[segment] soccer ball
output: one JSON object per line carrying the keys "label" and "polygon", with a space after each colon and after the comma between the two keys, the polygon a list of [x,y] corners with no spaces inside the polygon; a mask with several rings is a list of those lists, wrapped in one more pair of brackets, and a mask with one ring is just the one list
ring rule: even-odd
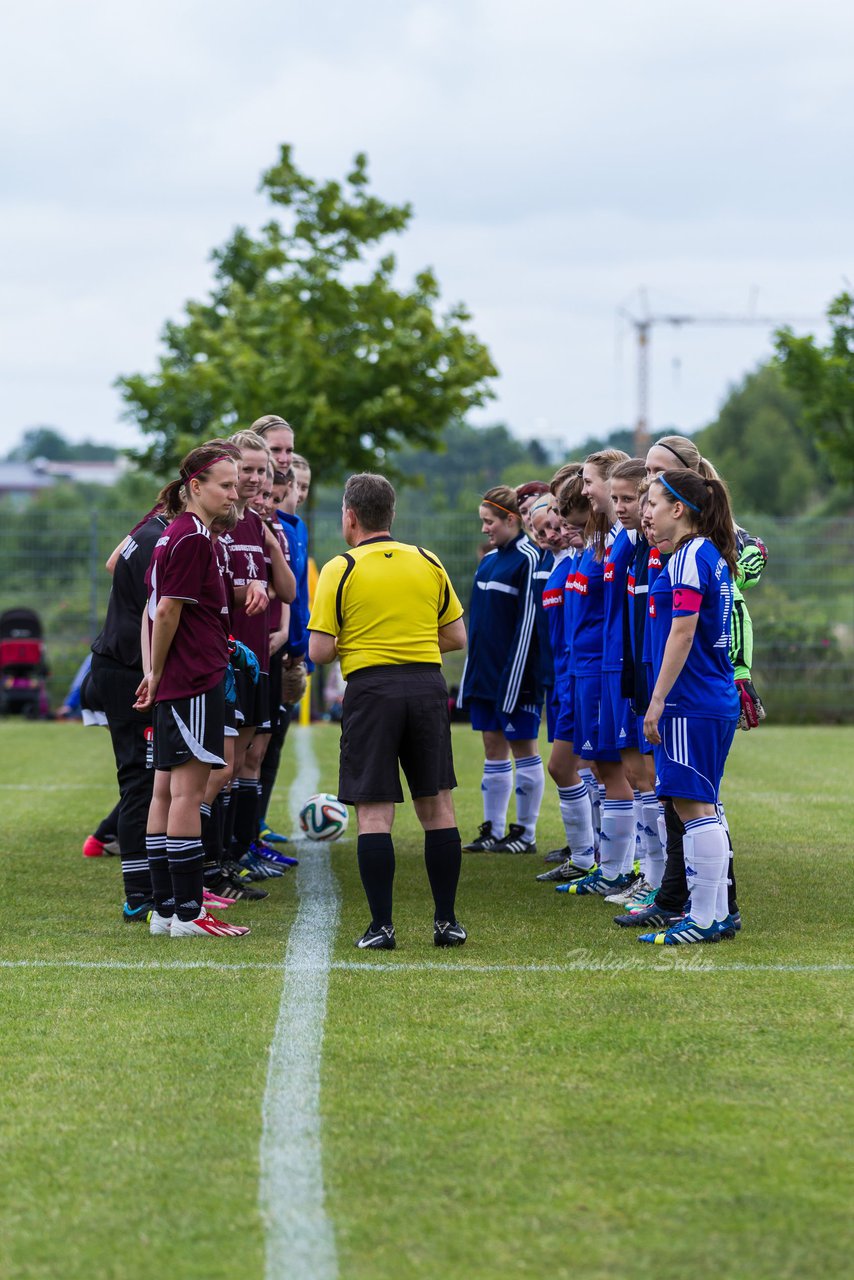
{"label": "soccer ball", "polygon": [[317,841],[332,841],[338,839],[347,829],[349,818],[347,807],[334,795],[326,793],[320,793],[310,797],[303,806],[299,815],[300,825],[303,832],[309,839]]}

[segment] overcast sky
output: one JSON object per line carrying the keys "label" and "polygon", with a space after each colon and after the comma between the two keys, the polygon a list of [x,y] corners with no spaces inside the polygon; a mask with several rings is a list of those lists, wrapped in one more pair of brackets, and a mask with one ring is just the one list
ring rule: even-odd
{"label": "overcast sky", "polygon": [[[161,326],[210,285],[209,252],[239,223],[257,228],[269,211],[256,193],[259,173],[275,160],[279,142],[293,143],[298,165],[316,178],[341,177],[355,151],[368,152],[373,188],[386,199],[413,202],[415,221],[395,246],[404,279],[424,264],[435,267],[446,302],[465,301],[500,370],[497,398],[478,420],[507,422],[519,435],[562,436],[568,445],[635,417],[635,339],[616,309],[639,306],[638,288],[646,285],[653,313],[721,314],[816,317],[852,276],[854,66],[854,6],[823,0],[645,0],[536,0],[328,1],[323,5],[185,0],[30,0],[3,18],[0,33],[0,377],[0,454],[31,424],[52,424],[71,437],[132,444],[112,382],[119,373],[153,370]],[[653,331],[652,422],[693,429],[712,418],[729,385],[771,351],[766,328],[697,326]]]}

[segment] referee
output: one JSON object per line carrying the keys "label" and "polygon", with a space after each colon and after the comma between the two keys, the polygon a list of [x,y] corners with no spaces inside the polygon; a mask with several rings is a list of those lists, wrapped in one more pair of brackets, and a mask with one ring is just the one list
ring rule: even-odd
{"label": "referee", "polygon": [[320,573],[309,623],[309,656],[314,663],[326,664],[338,657],[348,687],[344,696],[338,798],[356,809],[358,828],[358,865],[371,913],[371,924],[355,946],[364,949],[395,949],[392,905],[395,862],[392,829],[395,803],[403,802],[398,766],[402,766],[424,834],[425,862],[435,905],[434,945],[462,945],[468,936],[453,912],[461,862],[461,844],[450,791],[456,784],[453,766],[447,691],[441,668],[441,653],[464,648],[466,640],[462,606],[441,563],[431,552],[393,540],[390,531],[395,512],[395,491],[386,478],[367,473],[351,476],[344,489],[341,531],[350,550],[327,563]]}

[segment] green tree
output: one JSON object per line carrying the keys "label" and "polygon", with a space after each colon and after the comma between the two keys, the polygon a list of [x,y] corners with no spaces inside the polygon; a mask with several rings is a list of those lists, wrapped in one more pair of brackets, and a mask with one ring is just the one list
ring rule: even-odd
{"label": "green tree", "polygon": [[9,461],[31,461],[37,458],[43,458],[53,461],[67,461],[71,456],[69,443],[59,431],[49,426],[41,425],[28,428],[24,431],[19,444],[8,454]]}
{"label": "green tree", "polygon": [[810,436],[803,428],[803,408],[800,396],[786,384],[779,368],[772,364],[763,364],[731,389],[716,421],[693,437],[696,445],[726,479],[736,511],[785,516],[797,515],[810,506],[828,484],[827,469]]}
{"label": "green tree", "polygon": [[395,286],[396,258],[376,248],[386,236],[404,231],[412,216],[411,206],[387,204],[368,191],[367,157],[359,154],[344,182],[316,182],[296,169],[289,146],[281,146],[278,162],[262,176],[260,188],[274,205],[286,211],[285,221],[270,220],[255,238],[239,227],[223,247],[214,251],[215,283],[207,302],[188,302],[185,323],[166,323],[162,337],[166,350],[154,375],[134,374],[117,380],[130,417],[150,439],[150,446],[138,457],[150,470],[168,472],[187,450],[202,439],[248,425],[264,412],[282,413],[297,428],[298,444],[325,475],[381,464],[406,441],[433,449],[448,422],[491,398],[490,381],[497,375],[488,351],[466,327],[470,318],[462,304],[438,315],[439,285],[431,270],[419,272],[408,291]]}
{"label": "green tree", "polygon": [[827,457],[836,476],[845,483],[854,485],[854,295],[844,291],[829,304],[827,315],[831,328],[831,339],[825,347],[819,346],[813,336],[796,337],[788,327],[778,331],[776,337],[777,354],[787,383],[803,397],[803,421]]}

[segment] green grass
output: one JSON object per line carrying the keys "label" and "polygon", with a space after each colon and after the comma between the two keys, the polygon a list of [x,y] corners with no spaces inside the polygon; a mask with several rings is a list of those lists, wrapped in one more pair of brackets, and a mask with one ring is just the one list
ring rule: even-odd
{"label": "green grass", "polygon": [[[534,881],[540,859],[466,855],[458,902],[471,939],[463,952],[435,952],[420,835],[408,808],[399,812],[395,917],[399,941],[389,972],[336,968],[331,974],[321,1077],[325,1180],[343,1280],[448,1275],[478,1278],[656,1276],[830,1277],[850,1274],[850,971],[777,971],[756,966],[852,964],[850,729],[778,729],[767,726],[737,740],[724,793],[736,845],[744,931],[735,942],[663,956],[616,929],[602,900],[571,900]],[[47,968],[0,968],[3,1068],[0,1090],[0,1274],[4,1277],[262,1277],[264,1245],[257,1205],[258,1157],[267,1057],[281,994],[281,973]],[[0,959],[144,962],[175,957],[174,944],[119,922],[120,888],[116,860],[83,861],[79,845],[115,798],[108,737],[76,726],[1,724],[0,842],[6,889],[0,908]],[[274,885],[269,903],[232,911],[255,926],[245,943],[204,944],[206,957],[279,963],[297,910],[293,875]],[[351,944],[367,920],[351,839],[331,851],[344,902],[335,958],[360,962]],[[464,729],[455,736],[460,824],[471,835],[480,819],[478,740]],[[324,725],[311,731],[324,788],[334,789],[337,731]],[[539,836],[543,848],[563,843],[553,792],[548,790]],[[477,965],[576,965],[564,972],[478,970]],[[288,759],[272,812],[286,823]]]}

